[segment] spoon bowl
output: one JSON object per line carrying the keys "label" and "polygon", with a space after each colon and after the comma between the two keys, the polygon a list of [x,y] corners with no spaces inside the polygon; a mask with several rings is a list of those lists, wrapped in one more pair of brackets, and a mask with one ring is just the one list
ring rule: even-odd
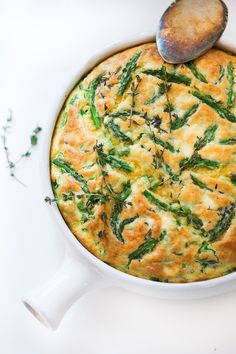
{"label": "spoon bowl", "polygon": [[205,53],[207,51],[212,47],[222,34],[226,26],[228,18],[228,9],[222,0],[177,0],[170,5],[161,17],[156,36],[157,47],[162,58],[168,63],[177,64],[183,63],[194,59]]}

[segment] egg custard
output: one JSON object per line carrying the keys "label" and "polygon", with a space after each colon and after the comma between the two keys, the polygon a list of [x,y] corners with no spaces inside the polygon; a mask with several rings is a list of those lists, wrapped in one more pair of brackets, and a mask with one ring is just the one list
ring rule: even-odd
{"label": "egg custard", "polygon": [[236,269],[236,110],[235,100],[236,90],[234,77],[236,64],[236,57],[221,50],[212,49],[195,61],[180,65],[171,65],[164,62],[158,54],[155,43],[147,43],[115,54],[98,65],[76,85],[65,102],[57,121],[51,145],[51,178],[56,200],[61,213],[69,228],[81,243],[94,255],[113,267],[135,276],[155,281],[179,283],[205,280],[228,274]]}

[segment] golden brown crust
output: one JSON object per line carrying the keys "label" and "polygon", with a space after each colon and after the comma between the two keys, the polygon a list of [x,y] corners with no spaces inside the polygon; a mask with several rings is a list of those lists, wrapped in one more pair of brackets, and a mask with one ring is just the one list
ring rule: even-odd
{"label": "golden brown crust", "polygon": [[[217,110],[197,97],[194,91],[204,95],[211,95],[216,102],[234,117],[236,110],[234,103],[226,107],[230,88],[229,65],[236,66],[236,57],[214,48],[194,62],[194,68],[204,76],[206,82],[187,65],[174,66],[164,63],[158,54],[154,43],[148,43],[124,51],[109,58],[92,70],[71,92],[58,118],[51,145],[51,177],[59,208],[68,226],[81,243],[96,256],[116,268],[139,277],[161,281],[178,282],[196,281],[217,277],[232,271],[236,266],[236,234],[235,205],[236,187],[232,180],[232,173],[236,173],[236,144],[226,145],[223,141],[236,138],[236,123],[222,117]],[[207,165],[182,167],[184,162],[192,157],[215,163],[213,167]],[[205,140],[201,148],[195,148],[210,126],[215,129],[209,140]],[[128,66],[135,57],[130,77],[124,86],[123,92],[119,92],[122,81],[129,70]],[[172,124],[181,119],[185,121],[176,127]],[[174,76],[174,80],[167,76],[170,72]],[[234,94],[234,84],[230,86]]]}

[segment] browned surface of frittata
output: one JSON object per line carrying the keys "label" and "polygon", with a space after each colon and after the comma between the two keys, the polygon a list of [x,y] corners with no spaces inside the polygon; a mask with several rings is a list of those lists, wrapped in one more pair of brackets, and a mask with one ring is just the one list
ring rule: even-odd
{"label": "browned surface of frittata", "polygon": [[109,58],[93,69],[71,92],[58,118],[51,145],[51,178],[59,209],[72,232],[83,245],[96,256],[117,269],[136,276],[157,281],[188,282],[213,278],[232,272],[236,266],[236,227],[235,208],[236,186],[236,106],[234,100],[234,71],[236,60],[234,56],[214,48],[191,64],[174,66],[163,62],[154,43],[147,43],[124,51]]}

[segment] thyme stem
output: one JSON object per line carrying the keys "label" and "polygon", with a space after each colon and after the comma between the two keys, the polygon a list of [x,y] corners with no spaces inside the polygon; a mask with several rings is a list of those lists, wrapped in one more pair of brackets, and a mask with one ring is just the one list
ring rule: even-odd
{"label": "thyme stem", "polygon": [[30,139],[31,144],[29,149],[24,153],[20,155],[20,156],[17,160],[13,162],[10,158],[10,153],[8,145],[8,140],[7,138],[8,132],[11,127],[13,119],[13,113],[11,109],[9,109],[9,114],[7,118],[6,119],[5,125],[2,126],[2,130],[3,132],[1,137],[2,139],[3,144],[3,148],[5,155],[7,163],[7,168],[9,168],[10,172],[10,176],[23,186],[26,187],[26,185],[16,176],[15,171],[16,166],[17,166],[22,159],[27,158],[31,156],[33,146],[37,145],[38,139],[38,134],[41,132],[42,128],[38,126],[34,129]]}
{"label": "thyme stem", "polygon": [[130,114],[129,119],[129,126],[130,128],[132,123],[133,111],[134,111],[136,102],[135,103],[135,98],[138,94],[137,90],[139,85],[141,81],[141,79],[139,75],[136,76],[137,83],[136,81],[136,86],[134,82],[132,82],[131,87],[131,91],[130,93],[132,101],[131,106]]}

